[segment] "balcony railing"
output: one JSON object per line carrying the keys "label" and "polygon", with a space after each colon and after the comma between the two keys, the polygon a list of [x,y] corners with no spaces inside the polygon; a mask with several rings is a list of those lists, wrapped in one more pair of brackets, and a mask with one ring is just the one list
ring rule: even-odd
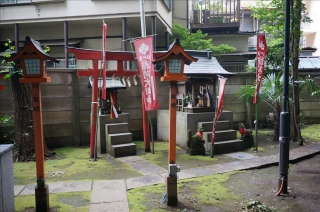
{"label": "balcony railing", "polygon": [[0,5],[10,5],[21,4],[25,4],[32,3],[32,0],[0,0]]}
{"label": "balcony railing", "polygon": [[223,24],[230,24],[235,23],[239,24],[240,12],[240,0],[192,0],[191,23],[193,25],[206,25],[206,27],[217,25],[223,26]]}

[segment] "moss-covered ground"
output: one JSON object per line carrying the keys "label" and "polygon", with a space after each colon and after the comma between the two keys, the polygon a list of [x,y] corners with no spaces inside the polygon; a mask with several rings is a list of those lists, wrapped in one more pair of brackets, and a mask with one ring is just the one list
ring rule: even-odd
{"label": "moss-covered ground", "polygon": [[[69,192],[71,193],[51,194],[50,195],[49,201],[50,211],[65,212],[88,212],[89,210],[91,196],[91,192]],[[15,211],[18,212],[31,212],[35,211],[35,196],[33,195],[29,195],[27,196],[19,196],[15,197]]]}
{"label": "moss-covered ground", "polygon": [[[56,152],[56,156],[50,159],[45,161],[46,182],[73,181],[76,180],[103,180],[122,179],[140,176],[142,175],[128,165],[123,163],[116,159],[109,156],[100,157],[95,161],[89,158],[89,148],[73,147],[66,147],[53,150]],[[36,165],[34,161],[29,162],[20,162],[14,163],[14,185],[23,185],[31,183],[35,183],[36,176]]]}

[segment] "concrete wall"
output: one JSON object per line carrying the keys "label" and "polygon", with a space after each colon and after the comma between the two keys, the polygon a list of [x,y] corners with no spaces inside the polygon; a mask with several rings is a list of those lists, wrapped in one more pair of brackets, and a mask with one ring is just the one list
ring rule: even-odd
{"label": "concrete wall", "polygon": [[[56,70],[48,72],[53,81],[49,83],[43,83],[41,87],[42,91],[44,134],[48,147],[58,147],[72,145],[76,146],[89,144],[90,123],[91,97],[91,89],[87,89],[88,83],[88,77],[77,77],[75,70],[69,71]],[[246,120],[247,115],[245,104],[239,101],[234,94],[242,85],[249,84],[253,84],[255,78],[255,74],[245,73],[239,73],[227,81],[225,90],[224,107],[224,111],[233,111],[233,128],[236,129],[239,122],[254,121],[255,117],[255,112],[253,104],[251,104],[251,120]],[[118,100],[123,103],[122,112],[130,114],[130,130],[133,134],[134,140],[143,139],[142,128],[141,97],[141,86],[140,83],[136,86],[132,86],[118,91]],[[169,83],[161,82],[157,77],[157,90],[159,101],[159,111],[148,111],[153,125],[154,137],[157,135],[157,126],[162,128],[164,133],[168,133],[168,118],[165,117],[167,112],[169,99]],[[304,89],[300,95],[301,103],[301,111],[306,119],[308,124],[315,123],[319,123],[320,110],[319,98],[315,97],[310,97]],[[6,80],[0,79],[0,85],[6,85],[5,90],[0,91],[0,117],[12,114],[13,110],[10,81]],[[178,112],[177,128],[177,132],[183,134],[187,131],[186,119],[190,114]],[[259,123],[265,123],[267,114],[273,110],[265,104],[261,103],[259,106]],[[8,130],[4,124],[0,124],[0,141],[4,141],[3,134]],[[318,73],[305,73],[302,77],[308,74],[318,77]],[[160,140],[167,136],[158,134]],[[192,114],[196,117],[200,117],[200,114]],[[196,125],[190,129],[196,131]],[[214,118],[208,116],[210,121]],[[157,121],[157,112],[159,117]]]}

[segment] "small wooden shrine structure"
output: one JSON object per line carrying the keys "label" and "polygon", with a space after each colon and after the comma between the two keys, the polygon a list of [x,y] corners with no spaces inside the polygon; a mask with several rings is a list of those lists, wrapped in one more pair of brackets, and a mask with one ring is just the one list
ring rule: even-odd
{"label": "small wooden shrine structure", "polygon": [[[116,77],[106,77],[106,83],[105,81],[106,89],[106,100],[103,100],[101,97],[101,92],[100,93],[100,101],[99,103],[101,111],[100,110],[101,114],[110,114],[111,103],[110,96],[111,94],[113,97],[115,102],[114,104],[117,110],[118,114],[122,113],[121,112],[121,106],[118,101],[117,93],[118,89],[126,89],[126,86],[123,85],[119,77],[115,76]],[[90,75],[89,80],[88,88],[92,88],[93,86],[93,77],[91,76]],[[98,89],[101,91],[102,86],[102,78],[99,77],[98,82]]]}
{"label": "small wooden shrine structure", "polygon": [[[184,75],[189,79],[185,82],[178,82],[177,109],[178,111],[189,112],[193,113],[210,112],[215,112],[215,104],[217,89],[217,78],[222,77],[231,78],[234,74],[225,70],[219,63],[215,57],[212,57],[212,51],[197,51],[185,50],[190,55],[198,59],[197,63],[192,63],[184,68]],[[188,104],[186,96],[190,96],[192,102]]]}

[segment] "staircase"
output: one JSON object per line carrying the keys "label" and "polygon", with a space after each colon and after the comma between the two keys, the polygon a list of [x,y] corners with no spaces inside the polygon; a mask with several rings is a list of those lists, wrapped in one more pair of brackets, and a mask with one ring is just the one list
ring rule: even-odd
{"label": "staircase", "polygon": [[125,156],[136,155],[136,145],[132,141],[132,134],[129,130],[129,114],[125,113],[121,113],[118,118],[111,119],[108,115],[99,115],[99,122],[98,139],[98,149],[100,153],[107,153],[114,157],[121,157]]}
{"label": "staircase", "polygon": [[[232,129],[232,121],[230,120],[222,120],[217,122],[214,144],[214,154],[222,154],[240,151],[244,150],[243,149],[243,141],[239,139],[237,139],[237,131]],[[197,122],[198,127],[202,126],[203,128],[203,139],[205,142],[205,148],[209,153],[211,146],[211,142],[210,144],[213,125],[213,121],[209,122]]]}

